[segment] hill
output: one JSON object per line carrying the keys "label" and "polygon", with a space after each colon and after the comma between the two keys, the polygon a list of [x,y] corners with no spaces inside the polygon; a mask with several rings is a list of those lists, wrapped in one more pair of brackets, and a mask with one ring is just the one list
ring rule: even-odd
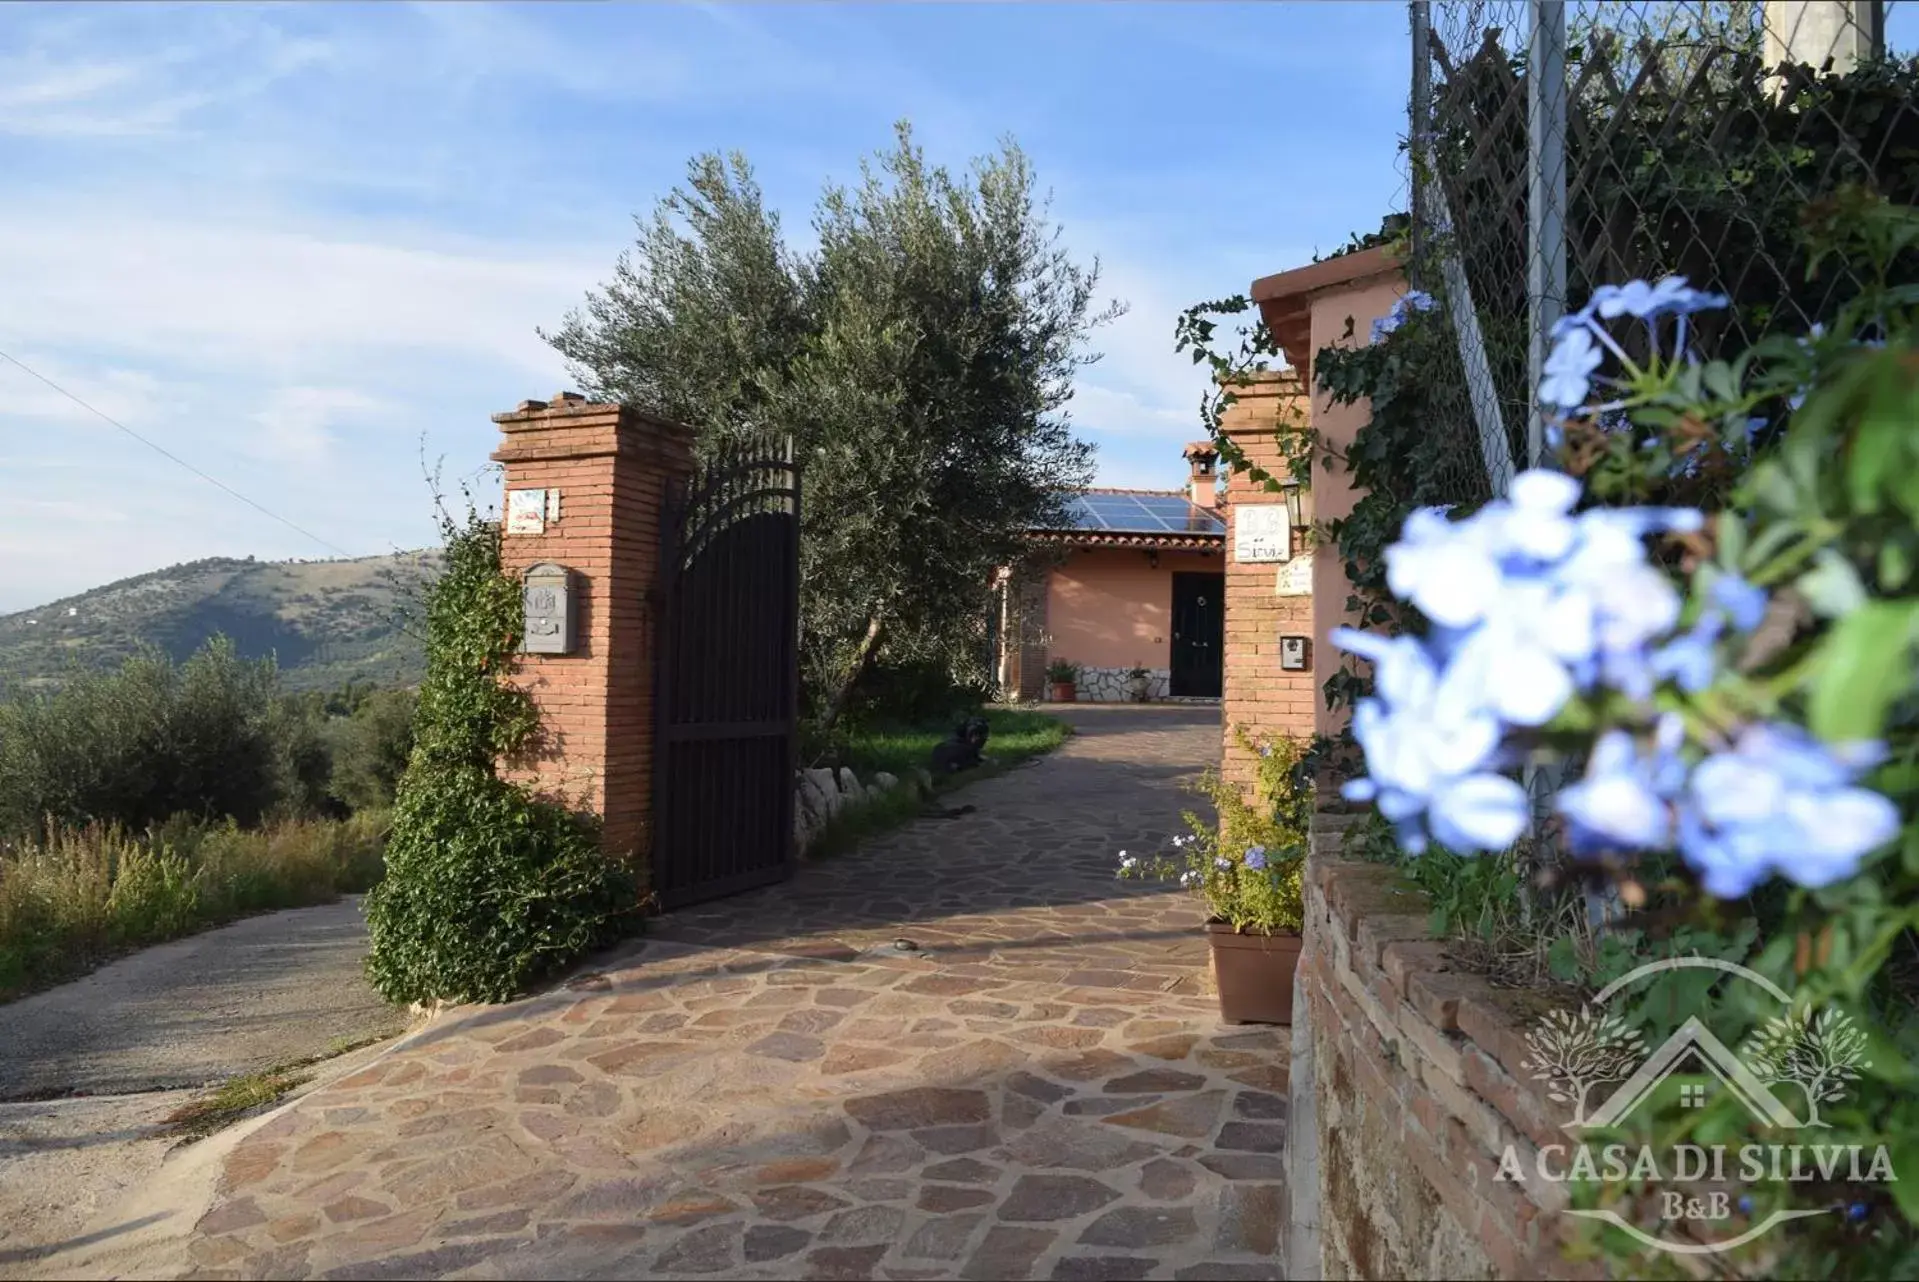
{"label": "hill", "polygon": [[111,668],[147,642],[182,660],[216,632],[230,637],[246,658],[276,657],[288,690],[332,689],[352,680],[388,685],[416,684],[425,670],[421,645],[400,626],[402,617],[417,617],[421,590],[438,568],[437,550],[348,560],[276,562],[214,558],[187,563],[129,578],[28,611],[0,617],[0,693],[55,684],[74,666]]}

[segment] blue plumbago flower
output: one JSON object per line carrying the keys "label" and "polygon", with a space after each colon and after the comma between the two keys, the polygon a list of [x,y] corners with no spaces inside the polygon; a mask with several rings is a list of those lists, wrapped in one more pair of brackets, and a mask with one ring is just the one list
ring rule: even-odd
{"label": "blue plumbago flower", "polygon": [[1769,604],[1769,596],[1765,589],[1753,585],[1736,573],[1723,573],[1714,579],[1709,590],[1709,600],[1715,608],[1723,613],[1736,629],[1742,632],[1750,632],[1757,628],[1763,620]]}
{"label": "blue plumbago flower", "polygon": [[1189,888],[1199,883],[1201,879],[1199,872],[1189,870],[1181,874],[1180,879],[1180,884],[1182,887]]}
{"label": "blue plumbago flower", "polygon": [[1412,311],[1427,312],[1436,306],[1435,300],[1427,293],[1417,290],[1412,290],[1398,300],[1386,316],[1376,318],[1371,324],[1371,342],[1377,343],[1390,334],[1396,331]]}
{"label": "blue plumbago flower", "polygon": [[1539,386],[1539,396],[1542,403],[1564,410],[1576,408],[1586,401],[1591,389],[1591,377],[1603,360],[1603,354],[1599,349],[1589,328],[1573,328],[1557,341],[1542,368],[1545,376]]}
{"label": "blue plumbago flower", "polygon": [[1699,874],[1706,889],[1718,898],[1739,897],[1777,873],[1803,887],[1819,888],[1852,875],[1863,857],[1892,838],[1901,826],[1898,811],[1884,795],[1855,785],[1858,778],[1885,759],[1880,743],[1824,744],[1789,724],[1761,724],[1745,728],[1730,749],[1711,755],[1694,768],[1678,821],[1680,853]]}
{"label": "blue plumbago flower", "polygon": [[1265,869],[1267,862],[1267,856],[1264,846],[1256,845],[1248,848],[1244,857],[1244,863],[1246,867],[1255,871]]}
{"label": "blue plumbago flower", "polygon": [[1500,737],[1497,719],[1474,703],[1458,680],[1443,681],[1431,657],[1415,638],[1381,636],[1340,628],[1331,635],[1333,643],[1374,661],[1375,696],[1360,700],[1353,713],[1353,733],[1365,753],[1369,776],[1345,782],[1341,794],[1351,801],[1371,801],[1399,830],[1401,842],[1411,852],[1423,851],[1429,827],[1448,846],[1464,851],[1500,849],[1516,838],[1528,819],[1524,789],[1490,770]]}
{"label": "blue plumbago flower", "polygon": [[1229,871],[1232,867],[1231,861],[1223,856],[1220,856],[1215,858],[1215,868],[1221,871]]}
{"label": "blue plumbago flower", "polygon": [[1561,790],[1555,804],[1568,823],[1568,834],[1575,855],[1588,855],[1607,850],[1641,851],[1669,847],[1675,824],[1673,804],[1686,784],[1686,766],[1679,753],[1684,727],[1677,716],[1669,714],[1659,720],[1654,733],[1651,753],[1642,755],[1629,734],[1622,730],[1609,730],[1596,742],[1584,779]]}
{"label": "blue plumbago flower", "polygon": [[1643,701],[1663,678],[1710,679],[1714,656],[1702,652],[1720,622],[1691,638],[1691,648],[1669,640],[1684,603],[1667,576],[1648,562],[1644,539],[1654,532],[1699,529],[1704,517],[1690,509],[1595,509],[1575,514],[1580,485],[1564,474],[1536,469],[1515,477],[1509,496],[1456,523],[1430,508],[1411,513],[1399,541],[1385,552],[1388,586],[1435,625],[1427,638],[1387,637],[1338,628],[1332,643],[1374,664],[1374,694],[1354,707],[1353,731],[1366,756],[1368,775],[1343,787],[1347,800],[1370,801],[1399,828],[1402,844],[1416,852],[1430,835],[1461,851],[1502,849],[1523,831],[1530,817],[1524,790],[1499,774],[1502,729],[1545,726],[1580,691],[1603,685]]}
{"label": "blue plumbago flower", "polygon": [[1603,360],[1602,345],[1625,363],[1628,359],[1599,322],[1629,316],[1643,321],[1656,340],[1658,320],[1667,315],[1677,316],[1679,322],[1673,345],[1675,357],[1686,352],[1686,321],[1692,313],[1726,307],[1730,300],[1725,296],[1691,288],[1684,277],[1670,275],[1652,284],[1639,279],[1620,285],[1602,285],[1595,289],[1584,308],[1561,317],[1549,331],[1555,344],[1544,365],[1538,395],[1542,404],[1566,411],[1584,405],[1591,390],[1592,376]]}
{"label": "blue plumbago flower", "polygon": [[1650,657],[1650,665],[1655,678],[1672,681],[1688,693],[1698,693],[1711,685],[1718,672],[1717,644],[1724,626],[1723,617],[1716,613],[1710,613],[1700,619],[1692,630],[1655,651]]}
{"label": "blue plumbago flower", "polygon": [[1625,315],[1650,322],[1665,314],[1686,315],[1700,311],[1724,308],[1730,301],[1726,296],[1693,289],[1683,276],[1668,276],[1652,284],[1637,279],[1622,285],[1602,285],[1595,290],[1588,304],[1588,312],[1596,311],[1600,317],[1611,320]]}
{"label": "blue plumbago flower", "polygon": [[1581,490],[1573,477],[1535,469],[1514,479],[1510,496],[1457,523],[1424,509],[1410,514],[1399,542],[1385,551],[1388,587],[1438,625],[1434,658],[1457,666],[1461,679],[1481,692],[1468,700],[1491,709],[1511,725],[1538,726],[1551,719],[1578,688],[1588,688],[1603,679],[1643,698],[1654,684],[1647,646],[1677,623],[1682,602],[1665,575],[1647,563],[1643,539],[1650,532],[1697,529],[1704,519],[1696,512],[1680,509],[1597,509],[1573,515]]}

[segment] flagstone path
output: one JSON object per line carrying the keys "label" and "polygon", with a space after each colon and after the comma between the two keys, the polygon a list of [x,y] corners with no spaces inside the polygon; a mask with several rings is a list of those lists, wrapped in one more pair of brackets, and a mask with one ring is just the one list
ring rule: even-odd
{"label": "flagstone path", "polygon": [[299,1101],[235,1146],[188,1246],[196,1278],[1275,1278],[1283,1188],[1285,1029],[1223,1026],[1205,989],[1197,910],[1183,896],[1112,878],[1116,851],[1177,832],[1183,784],[1216,755],[1219,729],[1212,709],[1078,710],[1079,735],[1046,760],[967,790],[975,815],[917,823],[852,855],[805,868],[792,884],[668,917],[643,945],[561,990],[509,1006],[453,1011],[370,1066]]}

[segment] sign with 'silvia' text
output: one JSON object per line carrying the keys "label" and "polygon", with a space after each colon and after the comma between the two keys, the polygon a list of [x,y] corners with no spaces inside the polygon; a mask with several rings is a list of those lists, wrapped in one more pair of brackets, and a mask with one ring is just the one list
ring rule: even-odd
{"label": "sign with 'silvia' text", "polygon": [[544,532],[547,513],[547,491],[543,489],[509,490],[507,497],[505,532],[509,534],[539,534]]}
{"label": "sign with 'silvia' text", "polygon": [[1235,531],[1234,556],[1239,563],[1276,563],[1290,560],[1292,532],[1287,506],[1283,503],[1236,505],[1232,515]]}

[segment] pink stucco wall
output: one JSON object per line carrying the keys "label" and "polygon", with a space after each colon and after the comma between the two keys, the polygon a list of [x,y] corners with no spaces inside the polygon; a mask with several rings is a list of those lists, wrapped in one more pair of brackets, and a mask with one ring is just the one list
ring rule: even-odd
{"label": "pink stucco wall", "polygon": [[[1365,344],[1373,320],[1388,313],[1407,288],[1402,275],[1394,270],[1327,291],[1311,299],[1311,352],[1337,345]],[[1333,628],[1359,622],[1344,609],[1351,590],[1338,548],[1324,542],[1314,551],[1314,651],[1325,659],[1318,665],[1322,682],[1338,662],[1352,662],[1329,643],[1328,635]],[[1370,402],[1336,405],[1329,393],[1317,389],[1316,379],[1311,423],[1328,450],[1343,456],[1371,415]],[[1323,522],[1350,516],[1358,496],[1343,465],[1327,466],[1323,453],[1316,461],[1312,483],[1316,521]],[[1349,710],[1326,708],[1323,698],[1316,701],[1316,732],[1331,735],[1343,728]],[[1355,338],[1345,338],[1349,321]]]}
{"label": "pink stucco wall", "polygon": [[1161,552],[1155,569],[1143,551],[1132,549],[1079,549],[1051,574],[1048,587],[1049,656],[1092,667],[1164,669],[1170,665],[1171,596],[1173,572],[1221,573],[1224,567],[1221,557],[1193,553]]}

